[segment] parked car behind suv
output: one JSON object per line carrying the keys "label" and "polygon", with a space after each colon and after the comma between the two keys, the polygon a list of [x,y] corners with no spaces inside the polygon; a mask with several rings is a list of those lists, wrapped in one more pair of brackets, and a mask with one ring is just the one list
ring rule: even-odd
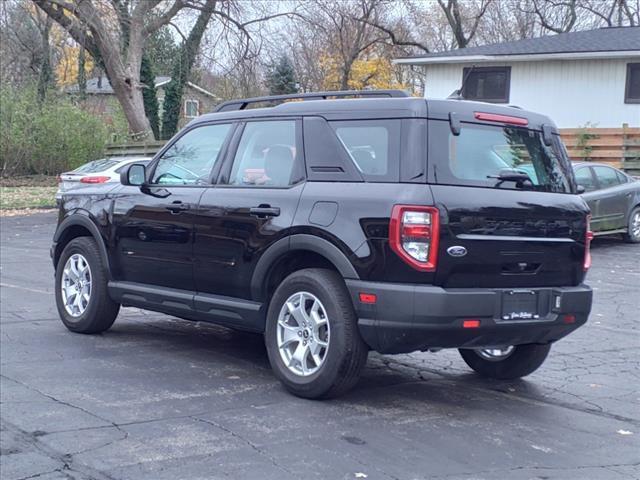
{"label": "parked car behind suv", "polygon": [[[247,108],[288,99],[292,96],[229,101],[215,112],[197,118],[167,144],[147,166],[132,164],[122,175],[122,185],[108,192],[95,191],[90,195],[63,196],[58,226],[51,251],[56,271],[56,300],[60,317],[69,330],[82,333],[105,332],[113,323],[122,304],[162,312],[186,319],[213,322],[233,328],[263,333],[273,372],[291,392],[302,397],[323,398],[339,395],[355,384],[370,349],[387,354],[457,347],[467,364],[481,375],[505,380],[524,376],[538,369],[554,343],[586,322],[593,294],[583,282],[590,263],[589,209],[577,192],[574,176],[552,121],[545,116],[508,107],[462,101],[413,99],[398,91],[314,93],[296,96],[302,100],[265,108]],[[534,166],[534,179],[516,167],[525,163]]]}
{"label": "parked car behind suv", "polygon": [[61,173],[58,177],[58,190],[56,193],[56,200],[60,200],[63,194],[73,190],[77,191],[91,185],[100,184],[102,185],[120,183],[120,175],[126,166],[133,163],[147,164],[151,158],[145,157],[112,157],[95,160],[87,163],[71,171]]}

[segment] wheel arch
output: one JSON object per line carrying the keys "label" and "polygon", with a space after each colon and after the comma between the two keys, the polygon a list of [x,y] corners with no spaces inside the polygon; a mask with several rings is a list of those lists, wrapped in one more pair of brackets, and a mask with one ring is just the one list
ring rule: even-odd
{"label": "wheel arch", "polygon": [[98,228],[92,220],[88,216],[80,214],[74,214],[64,219],[58,227],[54,235],[51,254],[55,268],[66,245],[72,240],[79,237],[91,237],[96,241],[108,278],[111,279],[111,273],[107,250],[105,241]]}
{"label": "wheel arch", "polygon": [[337,271],[343,278],[356,279],[360,278],[354,267],[345,254],[337,247],[328,241],[317,236],[306,234],[296,234],[277,241],[262,255],[253,273],[251,281],[251,292],[253,300],[265,301],[282,279],[294,271],[304,268],[327,268]]}

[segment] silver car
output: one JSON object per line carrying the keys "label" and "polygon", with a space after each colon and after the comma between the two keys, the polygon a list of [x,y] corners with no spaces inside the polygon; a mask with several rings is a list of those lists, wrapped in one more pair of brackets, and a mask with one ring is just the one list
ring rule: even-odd
{"label": "silver car", "polygon": [[591,209],[591,228],[595,235],[612,234],[623,234],[625,240],[634,243],[640,243],[640,181],[621,171],[606,164],[588,163],[573,163],[576,180],[579,186],[584,188],[583,197]]}
{"label": "silver car", "polygon": [[126,166],[132,163],[139,163],[144,164],[148,163],[151,159],[150,157],[110,157],[89,162],[71,171],[60,174],[58,178],[59,186],[56,196],[56,200],[60,200],[63,194],[72,191],[85,187],[98,184],[116,184],[120,182],[120,173]]}

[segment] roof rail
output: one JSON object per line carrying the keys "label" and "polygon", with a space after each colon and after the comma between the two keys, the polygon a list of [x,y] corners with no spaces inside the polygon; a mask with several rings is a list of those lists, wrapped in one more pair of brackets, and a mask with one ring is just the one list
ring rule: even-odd
{"label": "roof rail", "polygon": [[411,96],[404,90],[397,90],[389,89],[387,90],[360,90],[315,92],[292,94],[268,96],[231,100],[220,104],[214,110],[214,112],[219,112],[237,110],[245,110],[250,104],[259,103],[280,103],[286,100],[324,100],[330,97],[391,97],[407,97]]}

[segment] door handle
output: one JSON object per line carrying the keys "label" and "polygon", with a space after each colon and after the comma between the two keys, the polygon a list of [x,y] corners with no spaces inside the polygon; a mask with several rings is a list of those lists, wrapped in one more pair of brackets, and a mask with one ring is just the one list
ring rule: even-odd
{"label": "door handle", "polygon": [[166,209],[170,211],[173,214],[178,214],[183,211],[187,210],[191,207],[187,204],[185,204],[180,201],[176,201],[171,204],[167,206],[166,205]]}
{"label": "door handle", "polygon": [[250,214],[259,218],[274,217],[280,215],[280,207],[272,207],[269,205],[260,205],[257,207],[251,207],[249,210]]}

